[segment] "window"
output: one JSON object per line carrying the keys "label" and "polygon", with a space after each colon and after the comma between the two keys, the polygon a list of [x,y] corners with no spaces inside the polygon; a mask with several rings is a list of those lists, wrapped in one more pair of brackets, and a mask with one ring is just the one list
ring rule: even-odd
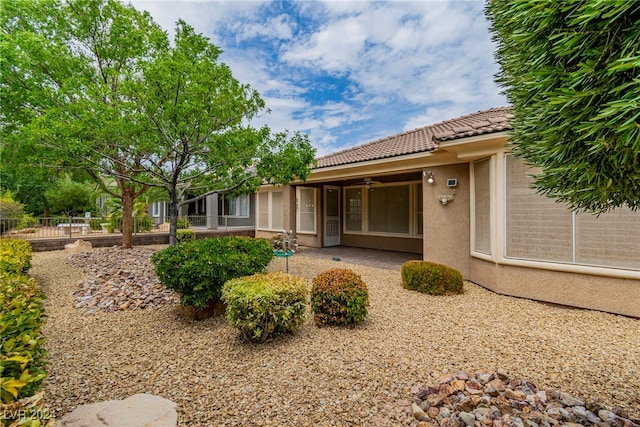
{"label": "window", "polygon": [[423,235],[423,187],[421,183],[415,185],[415,220],[416,224],[415,225],[416,235],[421,236]]}
{"label": "window", "polygon": [[474,190],[474,235],[473,250],[479,252],[487,254],[491,254],[491,227],[490,229],[491,209],[490,180],[490,159],[486,159],[478,161],[473,164]]}
{"label": "window", "polygon": [[627,208],[619,208],[597,217],[587,213],[577,213],[570,211],[567,207],[539,194],[528,187],[532,179],[527,175],[535,171],[526,166],[523,161],[510,155],[506,159],[506,257],[596,266],[640,269],[640,212],[634,212]]}
{"label": "window", "polygon": [[359,187],[355,188],[347,188],[345,192],[345,197],[346,201],[345,206],[345,227],[347,231],[363,231],[362,216],[362,208],[363,204],[362,200],[363,196],[362,195],[363,187]]}
{"label": "window", "polygon": [[414,236],[422,235],[423,226],[422,221],[422,185],[418,183],[409,183],[399,184],[395,184],[351,187],[345,188],[344,195],[345,216],[344,221],[344,233],[365,233],[382,235],[387,234]]}
{"label": "window", "polygon": [[397,186],[378,186],[368,189],[368,229],[370,232],[393,233],[409,234],[410,228],[410,218],[411,214],[410,205],[410,187],[406,185]]}
{"label": "window", "polygon": [[157,218],[161,216],[162,206],[165,202],[159,201],[157,201],[152,203],[152,216],[155,218]]}
{"label": "window", "polygon": [[275,230],[281,231],[283,228],[283,192],[264,192],[258,193],[257,201],[258,223],[258,229]]}
{"label": "window", "polygon": [[296,187],[297,197],[297,202],[298,206],[297,211],[298,215],[297,220],[297,231],[303,233],[316,233],[316,189],[314,188]]}
{"label": "window", "polygon": [[533,179],[529,176],[533,171],[521,160],[509,155],[506,159],[506,256],[510,257],[537,260],[547,260],[567,262],[572,261],[572,217],[570,211],[563,205],[557,203],[552,199],[536,194],[529,186]]}
{"label": "window", "polygon": [[227,212],[223,213],[228,216],[243,217],[249,217],[249,195],[244,194],[236,197],[229,197],[226,204]]}
{"label": "window", "polygon": [[634,212],[627,208],[618,208],[599,216],[583,213],[575,215],[575,262],[582,264],[640,269],[640,212]]}

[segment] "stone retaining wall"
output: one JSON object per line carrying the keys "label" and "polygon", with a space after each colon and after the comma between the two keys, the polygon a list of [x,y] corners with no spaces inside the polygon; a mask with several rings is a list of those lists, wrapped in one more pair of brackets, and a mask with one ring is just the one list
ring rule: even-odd
{"label": "stone retaining wall", "polygon": [[[78,239],[91,242],[92,247],[108,247],[122,244],[122,235],[118,234],[113,235],[77,236],[74,240],[67,237],[57,238],[29,239],[33,252],[39,252],[61,250],[65,248],[65,245]],[[241,236],[255,237],[255,229],[251,228],[245,229],[221,230],[195,230],[197,239],[234,235]],[[169,244],[169,233],[154,232],[156,233],[143,233],[133,235],[133,244],[141,246],[146,245]]]}

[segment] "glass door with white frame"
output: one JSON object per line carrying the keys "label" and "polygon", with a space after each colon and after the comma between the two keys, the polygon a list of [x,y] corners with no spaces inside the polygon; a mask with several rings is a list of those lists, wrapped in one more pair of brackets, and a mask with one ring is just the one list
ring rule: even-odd
{"label": "glass door with white frame", "polygon": [[340,187],[326,186],[324,188],[324,215],[324,247],[340,245]]}

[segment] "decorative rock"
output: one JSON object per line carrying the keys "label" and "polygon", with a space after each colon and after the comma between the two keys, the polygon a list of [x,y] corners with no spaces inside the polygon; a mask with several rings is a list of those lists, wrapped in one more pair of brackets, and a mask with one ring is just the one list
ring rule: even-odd
{"label": "decorative rock", "polygon": [[108,401],[79,406],[73,411],[62,418],[59,425],[63,427],[103,426],[108,427],[144,427],[148,426],[159,427],[177,427],[177,419],[176,404],[161,397],[149,394],[137,394],[123,400]]}
{"label": "decorative rock", "polygon": [[474,427],[475,417],[472,413],[464,412],[460,412],[459,416],[463,423],[468,427]]}
{"label": "decorative rock", "polygon": [[70,255],[85,252],[92,250],[92,245],[90,241],[77,240],[73,243],[67,244],[65,246],[65,253]]}
{"label": "decorative rock", "polygon": [[411,407],[411,411],[415,419],[419,421],[429,421],[430,417],[424,412],[420,406],[415,403],[412,403]]}
{"label": "decorative rock", "polygon": [[560,401],[563,405],[568,406],[584,406],[585,403],[581,400],[574,397],[567,393],[562,392],[560,395]]}
{"label": "decorative rock", "polygon": [[178,295],[167,289],[159,283],[152,264],[150,258],[154,251],[147,248],[124,249],[118,246],[107,248],[90,249],[89,241],[89,251],[73,254],[66,259],[72,265],[81,269],[87,275],[79,285],[79,288],[72,293],[75,299],[75,307],[89,313],[99,310],[110,312],[139,309],[153,309],[168,304],[177,304],[179,300]]}
{"label": "decorative rock", "polygon": [[[430,422],[430,426],[447,427],[472,427],[478,425],[487,425],[497,427],[555,427],[561,425],[576,427],[584,425],[602,427],[640,427],[634,420],[626,418],[626,413],[618,410],[614,412],[600,408],[596,403],[583,401],[565,392],[538,390],[536,385],[522,379],[508,376],[505,371],[499,370],[495,373],[487,373],[477,372],[474,376],[458,372],[455,376],[446,375],[439,379],[438,386],[427,386],[417,394],[417,402],[412,403],[412,411],[416,420]],[[424,419],[416,417],[415,413],[428,417]]]}

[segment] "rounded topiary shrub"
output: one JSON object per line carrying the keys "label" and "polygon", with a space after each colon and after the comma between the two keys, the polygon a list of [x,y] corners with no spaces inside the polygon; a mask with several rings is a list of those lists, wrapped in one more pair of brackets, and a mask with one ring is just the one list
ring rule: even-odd
{"label": "rounded topiary shrub", "polygon": [[463,280],[460,272],[447,266],[431,262],[414,260],[406,262],[401,269],[401,273],[403,285],[406,289],[414,290],[433,295],[442,295],[459,294],[463,293]]}
{"label": "rounded topiary shrub", "polygon": [[283,273],[278,273],[259,274],[230,280],[222,287],[222,300],[227,305],[226,315],[229,323],[240,330],[242,340],[249,341],[263,342],[278,333],[291,333],[304,323],[307,294],[307,283],[305,279]]}
{"label": "rounded topiary shrub", "polygon": [[368,312],[369,301],[368,288],[359,275],[348,269],[335,268],[322,272],[312,280],[311,307],[314,314],[314,321],[317,326],[334,325],[350,325],[363,321]]}
{"label": "rounded topiary shrub", "polygon": [[192,306],[199,309],[204,309],[213,301],[220,298],[222,286],[230,279],[251,275],[264,270],[273,257],[273,250],[269,240],[235,236],[224,237],[187,241],[175,246],[164,249],[155,253],[151,259],[155,266],[156,274],[163,285],[179,294],[182,306]]}

